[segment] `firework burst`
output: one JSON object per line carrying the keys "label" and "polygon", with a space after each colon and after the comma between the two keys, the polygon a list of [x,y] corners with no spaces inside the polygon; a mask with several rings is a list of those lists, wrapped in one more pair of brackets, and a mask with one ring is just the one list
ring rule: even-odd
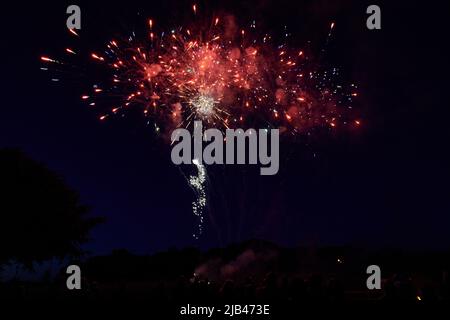
{"label": "firework burst", "polygon": [[[198,7],[194,5],[195,22],[188,26],[180,26],[169,31],[156,31],[154,19],[149,19],[147,34],[144,38],[137,38],[134,33],[126,41],[110,40],[103,51],[84,53],[72,48],[65,48],[65,56],[57,59],[46,56],[41,57],[42,63],[57,65],[59,69],[64,65],[73,66],[71,59],[82,54],[102,66],[104,73],[98,74],[98,79],[90,79],[93,88],[81,95],[82,100],[89,105],[97,107],[100,119],[104,120],[111,116],[124,113],[133,106],[141,109],[145,117],[155,124],[155,128],[164,128],[168,132],[179,126],[189,127],[194,120],[203,120],[209,126],[226,128],[231,127],[276,127],[290,133],[304,132],[317,126],[335,127],[339,124],[359,124],[360,120],[350,119],[348,115],[353,99],[357,96],[356,85],[345,86],[337,83],[338,69],[323,70],[301,49],[292,48],[284,44],[275,46],[270,35],[257,30],[256,23],[252,22],[247,30],[237,28],[232,17],[213,17],[200,22]],[[336,24],[332,22],[326,42],[331,36]],[[79,34],[72,33],[78,40]]]}
{"label": "firework burst", "polygon": [[[360,126],[361,120],[352,118],[350,112],[357,90],[355,85],[345,85],[338,82],[339,69],[335,68],[325,68],[308,54],[306,49],[290,47],[286,44],[276,45],[270,34],[258,30],[254,21],[247,28],[238,29],[232,16],[200,18],[198,5],[193,4],[192,9],[194,20],[191,24],[174,28],[169,31],[157,30],[153,19],[148,19],[145,37],[137,37],[134,32],[125,40],[110,39],[103,50],[84,52],[75,48],[65,48],[63,57],[41,56],[44,71],[59,71],[65,67],[72,71],[83,57],[100,65],[100,71],[88,80],[91,86],[79,95],[83,102],[97,109],[99,119],[104,120],[116,115],[125,115],[130,108],[138,108],[159,133],[169,136],[172,130],[179,127],[192,128],[194,120],[202,120],[207,127],[230,128],[278,128],[282,134],[301,134],[318,127],[333,128],[343,125]],[[194,162],[198,174],[189,177],[188,182],[198,197],[191,208],[199,221],[199,232],[193,236],[197,239],[203,229],[203,213],[207,205],[206,186],[206,167]],[[328,43],[336,26],[333,21],[325,41]],[[78,41],[82,38],[76,31],[70,30],[71,35]],[[52,75],[52,82],[60,79]]]}

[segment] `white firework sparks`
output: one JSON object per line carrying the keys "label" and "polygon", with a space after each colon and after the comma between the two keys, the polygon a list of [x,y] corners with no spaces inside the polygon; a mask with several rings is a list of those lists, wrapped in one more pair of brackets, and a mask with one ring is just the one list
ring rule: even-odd
{"label": "white firework sparks", "polygon": [[194,214],[198,219],[198,232],[192,236],[197,240],[203,231],[204,215],[203,214],[207,204],[206,181],[207,176],[206,171],[206,167],[197,160],[199,159],[193,159],[193,163],[197,169],[197,175],[189,176],[189,184],[195,192],[197,197],[196,201],[192,202],[192,210]]}
{"label": "white firework sparks", "polygon": [[204,95],[200,95],[190,101],[192,102],[190,102],[196,114],[203,118],[207,118],[210,117],[215,114],[215,105],[217,102],[210,96]]}

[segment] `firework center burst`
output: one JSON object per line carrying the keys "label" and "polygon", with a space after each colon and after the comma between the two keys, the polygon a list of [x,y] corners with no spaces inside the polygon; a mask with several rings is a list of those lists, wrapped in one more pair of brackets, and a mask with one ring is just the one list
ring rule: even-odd
{"label": "firework center burst", "polygon": [[200,95],[194,98],[190,101],[190,103],[195,111],[200,117],[205,118],[211,117],[214,114],[215,110],[215,106],[217,102],[212,97],[208,95],[200,94]]}

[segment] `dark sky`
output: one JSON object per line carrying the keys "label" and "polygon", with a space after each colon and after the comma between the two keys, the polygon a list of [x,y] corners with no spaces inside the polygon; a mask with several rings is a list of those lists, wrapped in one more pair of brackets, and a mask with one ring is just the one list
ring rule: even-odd
{"label": "dark sky", "polygon": [[[328,52],[328,61],[342,68],[345,78],[360,85],[360,99],[358,106],[364,120],[360,131],[331,135],[315,142],[280,145],[290,156],[281,161],[279,176],[263,178],[241,168],[212,168],[210,177],[214,203],[209,210],[216,223],[207,223],[205,235],[198,242],[191,239],[196,225],[189,206],[194,197],[179,169],[170,162],[170,150],[153,137],[142,121],[127,118],[99,123],[96,113],[80,102],[79,97],[84,84],[51,83],[39,69],[41,55],[57,53],[68,45],[65,8],[75,2],[12,4],[2,9],[2,97],[0,113],[0,147],[17,147],[64,177],[68,184],[80,193],[82,201],[92,207],[93,214],[107,217],[107,222],[93,231],[93,239],[86,247],[99,254],[115,248],[124,248],[141,253],[191,245],[206,247],[221,245],[233,241],[256,237],[272,240],[288,245],[309,244],[349,244],[357,246],[376,246],[449,248],[450,242],[449,146],[448,57],[447,49],[449,4],[442,1],[413,2],[395,1],[377,2],[382,10],[382,30],[370,31],[365,28],[365,8],[373,2],[357,1],[265,1],[198,1],[200,8],[208,4],[208,10],[229,12],[236,15],[239,21],[259,20],[265,28],[276,33],[286,24],[299,43],[309,40],[318,45],[322,44],[331,20],[336,22],[335,34]],[[114,3],[78,2],[82,10],[82,30],[87,46],[100,48],[112,35],[128,32],[151,16],[161,24],[175,25],[190,7],[191,1],[148,1],[140,3],[131,1]]]}

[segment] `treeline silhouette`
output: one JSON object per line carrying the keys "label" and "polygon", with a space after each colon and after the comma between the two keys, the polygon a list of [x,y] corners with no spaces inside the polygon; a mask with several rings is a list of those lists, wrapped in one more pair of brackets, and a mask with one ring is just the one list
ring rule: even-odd
{"label": "treeline silhouette", "polygon": [[[90,217],[88,208],[80,203],[78,194],[66,185],[63,180],[44,166],[17,150],[4,148],[0,153],[0,212],[2,220],[0,224],[0,267],[15,264],[31,270],[34,264],[55,258],[79,265],[82,271],[82,290],[67,290],[65,265],[54,275],[47,273],[39,279],[32,281],[24,281],[15,277],[7,281],[0,281],[0,300],[29,300],[88,301],[135,300],[163,306],[167,304],[176,305],[191,303],[265,303],[286,305],[285,310],[314,302],[357,302],[380,303],[394,301],[421,303],[428,301],[450,302],[450,251],[435,252],[431,251],[413,252],[390,249],[367,250],[350,247],[298,247],[286,248],[267,241],[253,240],[203,251],[196,248],[172,249],[152,255],[135,255],[124,249],[115,250],[111,254],[102,256],[90,256],[81,250],[81,244],[89,240],[89,231],[103,219]],[[366,268],[373,263],[381,267],[382,290],[368,290],[366,286]]]}

